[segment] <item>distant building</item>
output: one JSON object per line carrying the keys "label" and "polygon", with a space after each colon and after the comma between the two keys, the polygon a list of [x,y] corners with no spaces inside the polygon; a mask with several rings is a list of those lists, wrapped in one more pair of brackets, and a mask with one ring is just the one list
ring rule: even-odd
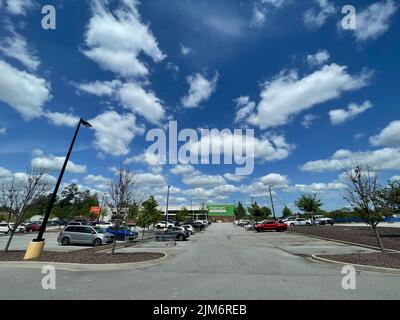
{"label": "distant building", "polygon": [[[216,205],[212,204],[210,205],[202,206],[198,206],[193,205],[192,207],[188,206],[185,207],[189,213],[189,218],[196,220],[208,220],[212,222],[233,222],[235,219],[234,211],[236,206],[232,205]],[[173,205],[168,207],[168,221],[175,220],[175,215],[184,208],[180,206]],[[164,220],[165,218],[166,210],[166,206],[159,206],[159,210],[164,214]]]}
{"label": "distant building", "polygon": [[235,205],[215,205],[211,204],[213,205],[207,205],[208,215],[208,217],[209,221],[214,222],[233,222],[235,219]]}

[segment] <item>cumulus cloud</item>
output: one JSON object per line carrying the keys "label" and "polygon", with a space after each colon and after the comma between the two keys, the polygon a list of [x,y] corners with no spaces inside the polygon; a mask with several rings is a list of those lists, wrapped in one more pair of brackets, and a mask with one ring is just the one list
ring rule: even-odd
{"label": "cumulus cloud", "polygon": [[117,80],[112,80],[114,81],[99,81],[84,83],[78,83],[74,84],[78,90],[84,92],[96,95],[101,97],[104,96],[112,96],[115,92],[115,90],[121,86],[121,81]]}
{"label": "cumulus cloud", "polygon": [[116,156],[125,155],[129,153],[129,145],[136,135],[143,132],[142,128],[137,127],[136,122],[136,117],[132,114],[120,114],[115,111],[107,111],[90,120],[89,120],[95,131],[95,140],[94,144],[97,149],[108,154]]}
{"label": "cumulus cloud", "polygon": [[200,106],[200,104],[208,100],[212,94],[216,89],[219,76],[218,72],[216,72],[213,78],[209,80],[202,74],[198,73],[191,75],[186,78],[187,82],[190,86],[189,91],[186,96],[182,98],[182,105],[186,108],[196,108]]}
{"label": "cumulus cloud", "polygon": [[249,97],[247,96],[242,96],[234,100],[235,104],[236,102],[236,110],[237,110],[234,122],[239,123],[247,118],[254,111],[256,106],[255,102],[251,101]]}
{"label": "cumulus cloud", "polygon": [[237,182],[241,182],[244,178],[245,180],[245,176],[241,176],[229,173],[227,173],[223,175],[225,179],[230,181]]}
{"label": "cumulus cloud", "polygon": [[15,59],[22,63],[26,67],[31,71],[35,71],[41,63],[35,52],[29,47],[27,42],[25,38],[13,30],[13,28],[10,28],[12,35],[3,38],[0,42],[0,50],[4,55]]}
{"label": "cumulus cloud", "polygon": [[[52,171],[60,171],[65,160],[65,157],[58,157],[51,155],[46,155],[40,150],[35,150],[35,157],[31,161],[31,166],[34,167],[45,168]],[[87,169],[86,165],[80,165],[76,164],[71,161],[69,161],[66,168],[66,172],[77,173],[85,173]]]}
{"label": "cumulus cloud", "polygon": [[282,72],[271,81],[265,83],[261,93],[261,100],[257,108],[257,112],[249,116],[248,122],[253,125],[258,125],[261,129],[265,129],[279,126],[287,124],[292,118],[303,111],[311,108],[318,104],[340,97],[342,93],[359,89],[367,85],[372,72],[364,71],[357,75],[352,75],[348,73],[346,66],[340,66],[334,63],[326,66],[321,69],[314,72],[301,78],[297,71],[286,72]]}
{"label": "cumulus cloud", "polygon": [[370,143],[374,146],[400,146],[400,121],[398,120],[392,122],[377,135],[371,137],[370,139]]}
{"label": "cumulus cloud", "polygon": [[253,8],[252,18],[250,23],[250,27],[257,28],[261,28],[265,23],[266,22],[268,13],[269,13],[274,10],[282,8],[287,5],[292,1],[290,0],[260,0],[256,2],[255,1]]}
{"label": "cumulus cloud", "polygon": [[87,48],[82,51],[85,55],[99,64],[103,69],[112,71],[122,76],[131,76],[140,77],[147,76],[149,72],[148,68],[143,62],[139,60],[139,55],[144,54],[152,58],[154,62],[161,62],[166,57],[159,48],[157,41],[150,30],[148,25],[143,23],[137,8],[139,1],[122,1],[120,6],[112,12],[107,8],[108,1],[92,0],[92,16],[87,27],[85,35],[85,43]]}
{"label": "cumulus cloud", "polygon": [[387,0],[372,4],[362,11],[357,13],[357,27],[355,31],[355,34],[357,41],[362,42],[370,40],[374,40],[381,36],[389,30],[390,26],[390,20],[398,8],[393,0]]}
{"label": "cumulus cloud", "polygon": [[5,0],[4,2],[5,6],[5,10],[10,14],[15,15],[26,15],[28,11],[34,8],[36,4],[37,3],[33,0]]}
{"label": "cumulus cloud", "polygon": [[311,54],[307,55],[306,60],[310,67],[318,67],[326,63],[330,59],[330,55],[328,51],[326,50],[320,50],[314,54]]}
{"label": "cumulus cloud", "polygon": [[284,187],[288,185],[289,184],[289,180],[287,176],[275,173],[271,173],[267,175],[260,178],[260,182],[267,186],[269,185],[273,185],[277,187]]}
{"label": "cumulus cloud", "polygon": [[363,113],[374,106],[372,104],[370,101],[365,101],[362,105],[358,105],[354,103],[350,104],[347,109],[335,109],[330,111],[329,114],[332,125],[338,125],[350,120]]}
{"label": "cumulus cloud", "polygon": [[218,186],[222,185],[226,183],[225,179],[220,175],[213,175],[199,174],[195,174],[197,175],[193,175],[185,176],[183,177],[182,182],[186,184],[193,187],[209,187]]}
{"label": "cumulus cloud", "polygon": [[316,30],[320,28],[326,21],[329,18],[336,13],[336,9],[334,4],[328,0],[315,0],[319,7],[318,9],[314,8],[307,10],[305,14],[304,15],[304,22],[306,27],[312,30]]}
{"label": "cumulus cloud", "polygon": [[77,126],[79,119],[80,121],[79,117],[73,115],[68,113],[52,112],[45,112],[44,115],[53,125],[60,126],[74,127]]}
{"label": "cumulus cloud", "polygon": [[333,172],[342,170],[345,168],[353,167],[359,164],[367,164],[372,168],[387,170],[400,170],[400,148],[385,148],[372,151],[355,152],[348,150],[338,150],[331,158],[327,159],[312,161],[306,163],[299,168],[303,171],[312,172]]}
{"label": "cumulus cloud", "polygon": [[333,182],[329,183],[322,183],[302,184],[297,184],[292,187],[295,190],[302,192],[323,193],[326,191],[340,191],[346,189],[347,186],[345,184],[338,182]]}
{"label": "cumulus cloud", "polygon": [[6,103],[20,113],[25,120],[30,120],[41,116],[43,112],[43,105],[52,98],[50,91],[50,84],[45,79],[39,78],[32,74],[17,69],[0,59],[0,100]]}
{"label": "cumulus cloud", "polygon": [[175,175],[185,175],[194,173],[196,171],[194,167],[191,165],[177,165],[171,169],[170,172]]}

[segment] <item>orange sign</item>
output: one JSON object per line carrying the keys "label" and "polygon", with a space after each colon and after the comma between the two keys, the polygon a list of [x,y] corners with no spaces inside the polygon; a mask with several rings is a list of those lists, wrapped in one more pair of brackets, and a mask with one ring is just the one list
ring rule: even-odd
{"label": "orange sign", "polygon": [[96,206],[92,206],[91,208],[90,206],[90,213],[92,213],[96,215],[96,216],[100,216],[100,214],[101,208]]}

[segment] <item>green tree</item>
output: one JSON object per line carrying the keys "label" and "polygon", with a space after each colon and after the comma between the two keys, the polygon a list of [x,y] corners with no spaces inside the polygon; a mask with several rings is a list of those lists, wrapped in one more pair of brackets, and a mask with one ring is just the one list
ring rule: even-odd
{"label": "green tree", "polygon": [[318,199],[316,194],[308,193],[302,193],[298,199],[295,203],[298,208],[303,211],[307,215],[318,212],[320,207],[323,205],[322,201]]}
{"label": "green tree", "polygon": [[261,209],[257,203],[258,202],[254,202],[248,209],[249,212],[252,217],[253,220],[258,221],[262,219],[262,217],[263,213],[262,213]]}
{"label": "green tree", "polygon": [[158,221],[162,219],[162,213],[158,208],[158,204],[154,197],[155,196],[150,196],[148,200],[147,200],[142,203],[142,207],[138,215],[137,220],[137,224],[138,226],[143,228],[142,239],[144,236],[144,230],[152,225],[153,225]]}
{"label": "green tree", "polygon": [[293,212],[286,206],[285,206],[282,211],[282,214],[283,218],[287,218],[293,216]]}
{"label": "green tree", "polygon": [[237,207],[235,208],[235,212],[234,212],[236,220],[244,219],[246,216],[246,211],[242,203],[239,200]]}
{"label": "green tree", "polygon": [[131,206],[130,206],[127,214],[127,218],[132,220],[137,219],[138,216],[140,212],[140,207],[139,205],[135,200]]}
{"label": "green tree", "polygon": [[176,221],[179,223],[183,222],[187,220],[190,214],[186,207],[182,207],[180,211],[178,212],[177,213],[175,217]]}
{"label": "green tree", "polygon": [[392,181],[388,181],[388,185],[385,187],[380,188],[378,192],[378,195],[380,199],[382,207],[386,207],[391,214],[400,214],[400,180],[390,180]]}
{"label": "green tree", "polygon": [[259,210],[261,211],[261,215],[262,219],[268,219],[272,216],[272,212],[270,208],[266,207],[263,207]]}

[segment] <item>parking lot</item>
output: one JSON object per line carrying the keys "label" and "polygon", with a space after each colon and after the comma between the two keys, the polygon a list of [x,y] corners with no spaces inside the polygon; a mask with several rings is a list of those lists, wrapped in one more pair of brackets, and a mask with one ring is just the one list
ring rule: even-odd
{"label": "parking lot", "polygon": [[57,289],[48,291],[41,289],[41,269],[26,269],[12,268],[4,266],[0,267],[0,282],[9,290],[0,290],[0,298],[17,298],[28,299],[33,296],[42,299],[56,298],[61,299],[203,299],[399,299],[400,276],[361,271],[357,276],[357,290],[344,290],[341,285],[343,277],[340,266],[312,262],[306,257],[311,254],[341,252],[358,252],[368,250],[363,248],[314,239],[304,236],[285,233],[268,232],[262,233],[248,232],[231,224],[213,224],[206,232],[195,235],[185,242],[177,242],[177,246],[170,246],[160,242],[148,243],[137,247],[124,249],[131,251],[160,251],[167,252],[171,258],[167,262],[151,266],[115,271],[79,271],[57,270]]}

